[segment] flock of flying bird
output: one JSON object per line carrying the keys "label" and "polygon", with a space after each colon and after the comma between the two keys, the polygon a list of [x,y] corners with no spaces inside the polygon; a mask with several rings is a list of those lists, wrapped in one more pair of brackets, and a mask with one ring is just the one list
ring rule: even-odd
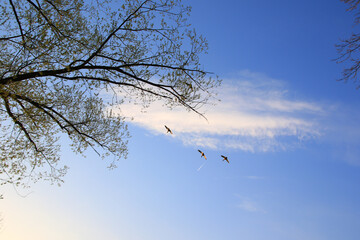
{"label": "flock of flying bird", "polygon": [[[173,133],[170,128],[165,125],[164,125],[167,131],[167,133],[173,134]],[[205,154],[201,150],[197,150],[200,152],[202,158],[203,156],[206,161],[207,159],[207,158]],[[221,155],[223,161],[227,161],[229,164],[229,161],[227,157],[223,155]]]}

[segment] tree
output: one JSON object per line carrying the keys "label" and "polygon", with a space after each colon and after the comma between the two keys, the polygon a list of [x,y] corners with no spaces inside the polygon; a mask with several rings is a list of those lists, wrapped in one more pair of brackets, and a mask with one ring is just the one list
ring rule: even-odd
{"label": "tree", "polygon": [[[343,69],[343,77],[339,80],[342,80],[346,82],[352,79],[354,83],[358,82],[357,75],[360,68],[360,55],[359,57],[360,49],[360,33],[353,33],[348,39],[342,40],[342,43],[337,45],[336,46],[339,53],[339,57],[337,58],[337,62],[340,63],[350,61],[350,67]],[[355,21],[354,19],[355,24],[360,24],[360,15],[358,10],[358,6],[360,2],[360,0],[340,0],[349,5],[348,11],[357,11],[355,15]],[[360,85],[358,84],[357,88],[360,88]]]}
{"label": "tree", "polygon": [[114,1],[108,0],[91,2],[80,0],[0,0],[1,13],[0,34],[1,51],[0,56],[0,170],[1,184],[24,185],[27,179],[34,181],[46,179],[59,184],[67,170],[67,166],[59,166],[59,138],[65,134],[71,140],[73,152],[82,153],[90,147],[103,158],[113,155],[109,167],[116,167],[116,161],[127,156],[127,142],[129,135],[124,117],[112,112],[111,107],[120,103],[126,98],[137,99],[145,107],[155,100],[162,100],[169,108],[180,105],[201,115],[198,108],[207,102],[212,95],[212,89],[221,83],[217,78],[213,79],[200,67],[199,56],[207,51],[207,41],[190,28],[186,20],[191,8],[182,5],[181,0],[132,0]]}

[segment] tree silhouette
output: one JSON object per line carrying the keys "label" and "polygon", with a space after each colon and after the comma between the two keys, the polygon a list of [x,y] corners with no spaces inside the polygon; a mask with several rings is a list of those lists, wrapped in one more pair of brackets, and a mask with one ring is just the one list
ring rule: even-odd
{"label": "tree silhouette", "polygon": [[[357,74],[360,68],[360,33],[353,33],[348,39],[344,39],[341,43],[336,45],[339,55],[337,59],[337,63],[350,62],[350,67],[344,68],[342,77],[340,80],[347,82],[347,81],[351,80],[355,83],[359,82]],[[355,24],[360,24],[360,16],[358,7],[360,0],[340,0],[349,5],[348,11],[356,11],[355,16],[355,21],[354,19]],[[360,86],[358,83],[356,88],[359,88]]]}
{"label": "tree silhouette", "polygon": [[188,26],[186,19],[191,9],[181,4],[181,0],[134,0],[112,1],[52,0],[0,0],[1,21],[0,26],[0,125],[0,184],[24,185],[25,179],[37,180],[46,179],[59,184],[67,170],[67,166],[59,166],[59,137],[66,134],[71,141],[72,150],[77,153],[83,153],[89,146],[103,158],[113,154],[109,167],[116,167],[116,161],[127,156],[127,142],[129,135],[123,116],[113,113],[111,108],[128,98],[140,101],[145,108],[155,100],[160,100],[169,107],[180,105],[201,115],[198,109],[212,97],[212,89],[218,86],[220,81],[211,77],[200,67],[199,56],[207,50],[207,41]]}

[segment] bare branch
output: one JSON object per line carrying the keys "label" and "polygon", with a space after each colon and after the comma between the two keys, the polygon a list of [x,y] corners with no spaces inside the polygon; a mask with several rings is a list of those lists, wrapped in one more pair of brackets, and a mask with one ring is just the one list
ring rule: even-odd
{"label": "bare branch", "polygon": [[132,13],[120,24],[118,28],[117,28],[109,34],[105,40],[102,43],[96,50],[93,54],[90,55],[88,59],[87,59],[82,63],[82,67],[83,66],[90,62],[97,54],[101,52],[102,49],[116,33],[117,32],[121,29],[121,27],[133,17],[142,7],[148,0],[146,0]]}
{"label": "bare branch", "polygon": [[18,16],[17,12],[13,3],[12,0],[9,0],[10,3],[12,7],[16,20],[18,24],[20,33],[23,41],[25,45],[25,39],[21,24],[21,23]]}

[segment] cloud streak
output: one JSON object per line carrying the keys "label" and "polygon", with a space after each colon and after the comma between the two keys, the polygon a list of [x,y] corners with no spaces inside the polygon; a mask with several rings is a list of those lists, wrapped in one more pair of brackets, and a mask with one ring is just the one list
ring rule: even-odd
{"label": "cloud streak", "polygon": [[243,210],[250,212],[263,212],[263,211],[259,209],[255,203],[247,200],[242,200],[242,202],[237,205],[237,207]]}
{"label": "cloud streak", "polygon": [[261,209],[257,203],[253,201],[248,198],[243,197],[238,194],[235,194],[235,195],[240,201],[240,203],[236,204],[236,207],[240,209],[248,212],[252,212],[254,213],[256,212],[261,213],[265,213],[267,212],[262,209]]}
{"label": "cloud streak", "polygon": [[[240,149],[244,151],[257,152],[284,150],[295,146],[307,139],[311,139],[320,135],[319,126],[316,121],[316,117],[324,113],[322,107],[318,104],[313,102],[293,99],[289,97],[289,93],[285,86],[284,82],[270,78],[264,75],[247,71],[242,71],[234,79],[226,79],[217,96],[221,101],[214,105],[205,106],[203,110],[209,122],[192,112],[188,112],[181,108],[176,108],[171,111],[158,102],[154,102],[144,113],[139,105],[128,103],[120,105],[122,115],[134,117],[132,123],[147,129],[155,134],[165,134],[165,124],[173,130],[174,136],[179,139],[186,145],[193,145],[215,149],[223,148]],[[112,111],[119,111],[118,106]]]}
{"label": "cloud streak", "polygon": [[245,176],[244,178],[252,180],[260,180],[264,179],[264,177],[258,176]]}

